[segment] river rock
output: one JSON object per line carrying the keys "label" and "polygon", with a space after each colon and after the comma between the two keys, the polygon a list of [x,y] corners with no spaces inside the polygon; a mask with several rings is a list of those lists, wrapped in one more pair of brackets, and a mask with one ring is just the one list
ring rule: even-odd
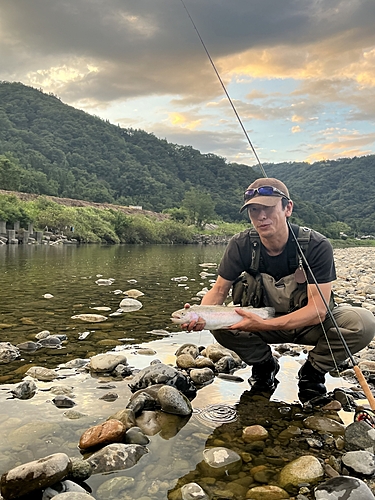
{"label": "river rock", "polygon": [[199,354],[199,348],[194,344],[188,343],[186,343],[179,347],[175,353],[177,357],[184,354],[188,354],[194,358],[195,360]]}
{"label": "river rock", "polygon": [[123,312],[131,312],[136,311],[142,308],[143,304],[139,301],[135,299],[131,298],[125,298],[120,302],[119,307]]}
{"label": "river rock", "polygon": [[87,497],[87,491],[76,483],[70,480],[65,480],[56,483],[52,486],[45,489],[42,496],[42,500],[50,500],[57,495],[61,493],[67,492],[72,493],[72,492],[79,493],[85,493]]}
{"label": "river rock", "polygon": [[71,469],[69,474],[69,478],[73,480],[81,483],[86,480],[91,476],[92,472],[92,467],[90,463],[86,460],[81,458],[73,457],[70,458],[71,462]]}
{"label": "river rock", "polygon": [[130,488],[134,486],[134,478],[130,477],[123,476],[119,477],[114,477],[104,482],[99,486],[97,490],[97,494],[100,499],[118,499],[125,498],[126,493]]}
{"label": "river rock", "polygon": [[120,410],[113,415],[107,418],[109,419],[106,420],[115,419],[116,419],[123,423],[124,427],[127,429],[136,426],[136,419],[133,410],[129,409],[122,409],[124,410]]}
{"label": "river rock", "polygon": [[58,377],[58,373],[54,370],[43,367],[36,366],[32,366],[28,371],[27,369],[26,375],[27,375],[36,379],[40,381],[51,381],[57,378]]}
{"label": "river rock", "polygon": [[316,487],[314,491],[316,500],[374,500],[374,496],[366,484],[361,480],[357,478],[345,476],[339,476],[328,480]]}
{"label": "river rock", "polygon": [[139,427],[135,426],[136,427],[132,427],[126,431],[125,438],[125,443],[128,444],[137,444],[145,446],[145,445],[149,444],[150,440],[149,439],[142,431]]}
{"label": "river rock", "polygon": [[279,480],[279,485],[283,488],[289,485],[297,486],[301,483],[309,483],[314,484],[324,477],[324,471],[322,466],[318,459],[313,456],[308,455],[304,455],[289,463],[281,470]]}
{"label": "river rock", "polygon": [[115,369],[117,365],[122,364],[127,365],[127,359],[125,355],[121,354],[109,353],[99,354],[92,357],[88,365],[89,370],[96,373],[100,373],[111,372]]}
{"label": "river rock", "polygon": [[225,355],[227,356],[223,356],[220,360],[215,363],[215,370],[220,373],[230,373],[234,371],[238,366],[238,365],[235,360],[231,355]]}
{"label": "river rock", "polygon": [[212,369],[207,367],[205,368],[196,368],[191,370],[189,374],[191,379],[194,384],[199,385],[203,385],[208,383],[214,380],[215,375]]}
{"label": "river rock", "polygon": [[171,413],[177,415],[186,416],[192,414],[192,407],[190,402],[188,398],[174,387],[166,385],[159,389],[157,394],[160,405],[162,410],[167,413]]}
{"label": "river rock", "polygon": [[312,415],[314,416],[307,417],[303,422],[306,428],[323,432],[327,432],[331,433],[335,435],[344,435],[345,431],[345,425],[335,421],[329,418],[316,415]]}
{"label": "river rock", "polygon": [[38,460],[21,465],[3,474],[1,478],[1,493],[5,499],[11,499],[28,494],[36,490],[46,488],[65,478],[69,472],[71,464],[68,456],[63,453],[57,453]]}
{"label": "river rock", "polygon": [[248,491],[246,495],[246,499],[257,500],[281,500],[290,498],[289,494],[283,489],[277,486],[271,485],[265,485],[263,486],[259,486],[252,488]]}
{"label": "river rock", "polygon": [[79,442],[79,449],[84,450],[113,443],[121,442],[125,434],[126,430],[122,422],[115,419],[110,419],[98,425],[92,427],[86,430],[82,435]]}
{"label": "river rock", "polygon": [[364,476],[371,476],[375,474],[375,455],[370,452],[362,450],[357,451],[352,451],[345,453],[342,457],[342,462],[348,469],[354,473],[357,473]]}
{"label": "river rock", "polygon": [[169,385],[174,387],[189,397],[194,397],[196,393],[196,389],[189,378],[175,368],[162,363],[158,363],[149,366],[143,369],[134,376],[133,380],[128,384],[132,392],[136,392],[137,390],[144,389],[152,385],[158,384]]}
{"label": "river rock", "polygon": [[196,483],[189,483],[182,486],[181,490],[181,494],[182,500],[209,500],[209,497],[202,487]]}
{"label": "river rock", "polygon": [[128,290],[123,292],[126,296],[131,298],[136,299],[141,296],[144,296],[144,293],[136,289],[130,289]]}
{"label": "river rock", "polygon": [[77,315],[74,315],[70,318],[80,320],[83,322],[94,323],[98,323],[106,321],[108,318],[105,316],[97,314],[81,314]]}
{"label": "river rock", "polygon": [[20,357],[20,353],[19,349],[12,345],[11,343],[7,342],[0,342],[0,364],[6,364],[11,362]]}
{"label": "river rock", "polygon": [[61,408],[71,408],[77,404],[72,400],[72,399],[67,396],[63,395],[56,395],[52,400],[53,403],[56,407]]}
{"label": "river rock", "polygon": [[268,432],[263,426],[257,425],[253,425],[247,427],[243,429],[242,435],[242,439],[247,443],[250,443],[256,441],[263,441],[267,439],[268,437]]}
{"label": "river rock", "polygon": [[199,469],[205,474],[212,477],[219,477],[239,472],[242,466],[242,458],[234,451],[224,447],[214,447],[205,449],[203,453],[203,460],[198,465]]}
{"label": "river rock", "polygon": [[219,361],[223,357],[228,355],[232,357],[235,361],[237,366],[242,366],[242,361],[237,354],[230,350],[225,348],[218,344],[209,344],[202,352],[201,354],[211,359],[215,363]]}
{"label": "river rock", "polygon": [[19,384],[13,389],[10,392],[14,398],[17,398],[23,400],[31,399],[35,394],[37,390],[37,387],[35,383],[32,379],[26,379]]}
{"label": "river rock", "polygon": [[114,443],[106,446],[97,452],[90,456],[87,460],[93,468],[93,474],[113,472],[117,470],[122,470],[130,468],[134,466],[142,456],[148,452],[147,448],[143,446],[135,444]]}
{"label": "river rock", "polygon": [[364,450],[374,453],[375,447],[375,429],[368,424],[364,421],[357,421],[352,423],[346,427],[344,437],[345,445],[345,449],[349,451]]}
{"label": "river rock", "polygon": [[215,365],[213,361],[212,360],[208,358],[203,356],[200,356],[195,359],[195,367],[198,368],[209,368],[212,370],[214,370],[215,369]]}
{"label": "river rock", "polygon": [[184,353],[176,357],[176,366],[182,369],[190,369],[195,367],[195,360],[193,356],[188,353]]}

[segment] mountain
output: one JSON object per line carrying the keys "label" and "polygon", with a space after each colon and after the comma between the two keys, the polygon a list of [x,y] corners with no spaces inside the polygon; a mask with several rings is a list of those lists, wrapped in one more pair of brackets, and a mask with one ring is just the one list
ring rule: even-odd
{"label": "mountain", "polygon": [[[0,82],[0,189],[86,200],[99,203],[114,203],[127,206],[134,205],[158,212],[180,206],[187,192],[192,189],[211,196],[218,218],[227,221],[243,220],[239,210],[243,192],[250,183],[260,175],[259,167],[227,162],[224,158],[211,154],[202,154],[194,148],[170,143],[144,131],[120,127],[65,104],[56,96],[18,83]],[[375,234],[375,222],[373,218],[375,198],[375,186],[373,182],[375,170],[375,155],[365,157],[313,163],[285,163],[264,165],[268,175],[278,177],[286,183],[295,202],[294,220],[321,230],[329,226],[357,232]]]}
{"label": "mountain", "polygon": [[322,207],[329,213],[336,215],[337,219],[348,224],[355,233],[375,235],[375,182],[375,154],[367,156],[316,162],[312,164],[300,162],[274,164],[264,165],[268,175],[280,178],[284,181],[292,193],[298,193],[299,198],[307,202],[315,204],[318,214]]}
{"label": "mountain", "polygon": [[0,86],[0,155],[7,155],[7,162],[0,172],[0,187],[4,189],[101,202],[107,202],[128,205],[140,205],[149,210],[160,211],[167,208],[180,207],[186,191],[193,187],[210,194],[215,203],[217,214],[225,220],[240,220],[238,209],[243,191],[257,175],[248,165],[230,164],[223,158],[210,154],[203,154],[189,146],[182,146],[169,143],[141,130],[125,129],[62,103],[58,98],[22,84],[2,82]]}

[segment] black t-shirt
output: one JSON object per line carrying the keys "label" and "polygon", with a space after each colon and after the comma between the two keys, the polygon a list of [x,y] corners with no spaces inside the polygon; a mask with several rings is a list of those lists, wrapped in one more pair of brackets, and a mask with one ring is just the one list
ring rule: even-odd
{"label": "black t-shirt", "polygon": [[[233,236],[229,242],[219,266],[218,273],[222,278],[233,282],[244,271],[248,271],[251,261],[251,242],[249,234],[250,228]],[[318,284],[333,282],[336,278],[336,274],[332,247],[328,239],[318,232],[311,230],[310,241],[306,253],[306,258],[313,274]],[[265,247],[261,244],[259,272],[268,274],[274,277],[276,281],[293,273],[296,268],[291,268],[291,260],[288,254],[289,242],[279,256],[270,256],[266,251]],[[307,274],[308,283],[315,283],[305,265],[304,267]],[[289,240],[293,236],[289,234]],[[294,258],[293,265],[296,262]]]}

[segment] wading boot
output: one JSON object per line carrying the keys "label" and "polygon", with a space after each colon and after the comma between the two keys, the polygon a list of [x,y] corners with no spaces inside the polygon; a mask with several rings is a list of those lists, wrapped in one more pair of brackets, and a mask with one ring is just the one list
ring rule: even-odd
{"label": "wading boot", "polygon": [[251,376],[248,380],[251,386],[251,393],[273,393],[277,386],[279,381],[275,378],[280,368],[279,364],[276,358],[272,357],[263,362],[252,365],[252,372]]}
{"label": "wading boot", "polygon": [[313,367],[313,366],[308,359],[301,368],[298,373],[299,382],[298,383],[299,390],[298,395],[299,400],[303,403],[305,403],[316,397],[324,395],[327,391],[325,385],[325,373],[321,372]]}

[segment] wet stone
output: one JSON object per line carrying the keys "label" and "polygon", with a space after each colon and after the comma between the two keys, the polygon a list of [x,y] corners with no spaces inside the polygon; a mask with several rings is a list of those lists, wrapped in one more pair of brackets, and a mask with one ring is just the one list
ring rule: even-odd
{"label": "wet stone", "polygon": [[19,357],[20,357],[20,350],[8,342],[0,342],[0,364],[7,364],[13,361]]}
{"label": "wet stone", "polygon": [[149,444],[150,440],[149,439],[142,431],[139,427],[132,427],[126,431],[125,438],[125,443],[128,444],[137,444],[145,446],[145,445]]}
{"label": "wet stone", "polygon": [[102,446],[111,443],[121,442],[126,430],[123,424],[119,421],[114,419],[110,419],[101,424],[92,427],[86,430],[82,435],[79,442],[79,447],[81,450],[85,450],[96,447],[100,445]]}
{"label": "wet stone", "polygon": [[100,499],[116,499],[123,498],[123,496],[128,490],[134,486],[134,478],[122,476],[112,478],[104,482],[98,487],[97,494]]}
{"label": "wet stone", "polygon": [[207,474],[208,476],[219,477],[238,472],[241,468],[242,464],[242,458],[234,451],[224,447],[206,448],[203,453],[203,461],[198,464],[198,466],[202,472]]}
{"label": "wet stone", "polygon": [[191,379],[195,385],[203,385],[213,381],[214,377],[214,373],[211,368],[205,367],[207,368],[196,368],[191,370],[189,374]]}
{"label": "wet stone", "polygon": [[86,460],[77,457],[73,457],[69,460],[71,460],[71,469],[68,477],[74,481],[82,482],[86,480],[91,476],[92,472],[92,467],[90,463]]}
{"label": "wet stone", "polygon": [[375,430],[370,425],[363,421],[355,422],[346,427],[344,436],[345,444],[345,449],[349,451],[364,450],[374,452],[375,446]]}
{"label": "wet stone", "polygon": [[259,441],[263,441],[267,439],[268,437],[268,431],[263,427],[259,425],[252,425],[254,426],[249,426],[243,429],[242,435],[242,439],[247,443],[251,443]]}
{"label": "wet stone", "polygon": [[202,487],[196,483],[188,483],[181,488],[181,494],[182,500],[209,500],[209,497]]}
{"label": "wet stone", "polygon": [[375,473],[375,455],[370,452],[362,450],[357,451],[352,451],[345,453],[342,457],[342,462],[348,469],[354,473],[360,474],[364,476],[373,476]]}
{"label": "wet stone", "polygon": [[161,407],[163,411],[177,415],[186,416],[192,414],[192,407],[190,402],[186,396],[179,391],[173,387],[165,385],[161,387],[158,391],[157,396]]}
{"label": "wet stone", "polygon": [[316,487],[314,491],[315,497],[316,500],[374,500],[374,496],[369,488],[363,481],[357,478],[345,476],[340,476],[328,480]]}
{"label": "wet stone", "polygon": [[58,376],[57,372],[54,370],[43,367],[34,366],[27,370],[26,375],[27,375],[41,381],[51,381],[57,378]]}
{"label": "wet stone", "polygon": [[5,473],[1,478],[1,493],[5,499],[11,499],[28,494],[36,490],[46,488],[56,483],[68,475],[70,468],[70,461],[67,455],[63,453],[57,453],[41,459],[21,465]]}
{"label": "wet stone", "polygon": [[43,493],[42,500],[51,500],[55,496],[61,493],[67,492],[72,493],[72,492],[79,493],[85,493],[87,496],[87,491],[76,483],[70,480],[65,480],[56,483],[52,486],[45,489]]}
{"label": "wet stone", "polygon": [[130,468],[134,466],[142,456],[148,452],[147,448],[143,446],[135,444],[130,444],[115,443],[106,446],[97,452],[90,456],[87,460],[93,468],[93,474],[111,472],[118,470],[122,470]]}
{"label": "wet stone", "polygon": [[340,423],[328,418],[315,415],[306,418],[303,422],[306,428],[319,431],[331,433],[335,435],[344,435],[345,431],[345,426]]}
{"label": "wet stone", "polygon": [[59,408],[71,408],[77,404],[72,400],[72,399],[67,396],[61,395],[59,395],[54,398],[53,397],[52,401],[55,406]]}
{"label": "wet stone", "polygon": [[179,355],[176,359],[176,363],[177,367],[184,369],[188,369],[196,367],[195,366],[195,360],[192,355],[188,353],[186,353]]}
{"label": "wet stone", "polygon": [[112,372],[120,363],[126,365],[127,363],[127,359],[125,355],[119,354],[113,354],[107,353],[109,354],[99,354],[91,358],[88,367],[91,371],[98,373]]}
{"label": "wet stone", "polygon": [[279,484],[282,488],[288,485],[298,486],[301,483],[309,483],[313,484],[318,482],[324,475],[324,471],[318,459],[310,455],[306,455],[300,457],[286,465],[280,472]]}

